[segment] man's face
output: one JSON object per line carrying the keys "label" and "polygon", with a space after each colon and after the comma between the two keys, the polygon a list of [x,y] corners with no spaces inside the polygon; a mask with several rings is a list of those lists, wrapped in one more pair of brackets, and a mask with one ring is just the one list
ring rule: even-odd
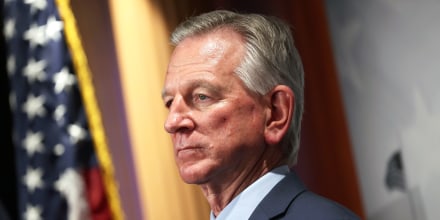
{"label": "man's face", "polygon": [[234,178],[250,171],[261,159],[265,148],[264,129],[267,114],[263,99],[251,94],[245,87],[243,83],[233,72],[243,58],[245,51],[241,37],[232,31],[223,29],[202,36],[187,38],[176,47],[173,53],[169,64],[163,92],[163,100],[169,111],[165,126],[166,131],[171,134],[174,147],[175,158],[181,177],[185,182],[193,184],[202,184],[212,182],[227,182]]}

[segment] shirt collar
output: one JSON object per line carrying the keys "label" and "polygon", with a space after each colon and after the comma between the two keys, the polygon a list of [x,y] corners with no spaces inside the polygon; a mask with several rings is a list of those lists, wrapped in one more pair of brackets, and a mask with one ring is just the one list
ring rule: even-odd
{"label": "shirt collar", "polygon": [[283,165],[272,170],[261,177],[256,181],[249,186],[232,200],[220,213],[216,218],[211,210],[210,217],[211,220],[241,219],[248,219],[258,205],[276,184],[280,181],[286,176],[289,171],[288,165]]}

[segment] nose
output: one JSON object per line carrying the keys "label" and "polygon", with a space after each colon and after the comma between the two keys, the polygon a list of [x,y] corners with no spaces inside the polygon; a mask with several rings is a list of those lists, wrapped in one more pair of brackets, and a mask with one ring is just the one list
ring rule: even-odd
{"label": "nose", "polygon": [[175,97],[170,107],[169,108],[169,112],[166,120],[164,126],[165,129],[168,133],[173,134],[179,132],[183,132],[192,130],[195,126],[190,114],[190,109],[189,107],[182,98],[179,98]]}

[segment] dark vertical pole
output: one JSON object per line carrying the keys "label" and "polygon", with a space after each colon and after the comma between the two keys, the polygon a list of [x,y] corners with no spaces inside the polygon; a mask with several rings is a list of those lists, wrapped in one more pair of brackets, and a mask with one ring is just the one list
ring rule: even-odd
{"label": "dark vertical pole", "polygon": [[[3,34],[0,34],[0,95],[1,115],[2,119],[0,125],[1,126],[0,130],[2,133],[2,138],[0,146],[0,206],[1,212],[6,212],[10,219],[18,219],[17,198],[17,191],[16,189],[17,181],[15,165],[15,155],[12,143],[12,121],[9,102],[9,81],[6,66],[6,49],[5,40]],[[3,30],[3,8],[4,2],[0,0],[0,16],[1,20],[0,25],[0,30]],[[0,213],[0,217],[5,217]]]}

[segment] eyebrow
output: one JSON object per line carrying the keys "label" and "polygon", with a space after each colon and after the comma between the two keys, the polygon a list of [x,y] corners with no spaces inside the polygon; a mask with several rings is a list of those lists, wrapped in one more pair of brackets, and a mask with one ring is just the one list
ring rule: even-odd
{"label": "eyebrow", "polygon": [[[196,79],[198,80],[193,80],[185,85],[183,86],[186,88],[194,88],[199,87],[206,88],[216,93],[218,93],[221,89],[221,87],[220,86],[216,86],[206,80],[202,79]],[[169,93],[166,88],[163,88],[161,95],[163,100]]]}

